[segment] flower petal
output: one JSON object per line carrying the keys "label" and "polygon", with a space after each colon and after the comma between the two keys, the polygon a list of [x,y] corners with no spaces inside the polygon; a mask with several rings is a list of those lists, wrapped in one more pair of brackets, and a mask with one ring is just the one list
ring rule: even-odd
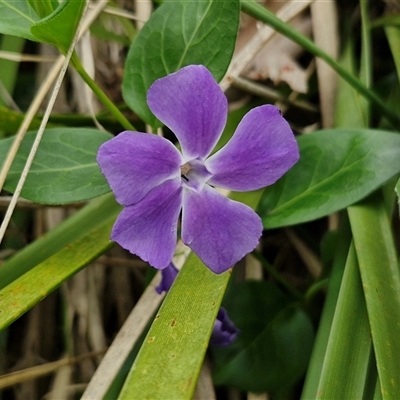
{"label": "flower petal", "polygon": [[174,132],[180,143],[185,161],[197,158],[203,159],[211,152],[221,135],[226,122],[228,106],[226,98],[211,74],[203,65],[191,65],[181,69],[177,72],[155,81],[148,91],[147,98],[148,105],[156,117]]}
{"label": "flower petal", "polygon": [[217,318],[214,325],[212,334],[210,340],[210,346],[226,346],[231,344],[236,338],[240,331],[234,324],[230,319],[225,309],[221,307],[218,313]]}
{"label": "flower petal", "polygon": [[253,109],[244,116],[232,138],[224,147],[205,162],[207,169],[214,175],[207,183],[220,187],[232,190],[241,191],[255,190],[273,184],[297,162],[299,158],[298,146],[291,129],[276,107],[269,105],[264,105]]}
{"label": "flower petal", "polygon": [[206,184],[201,192],[184,189],[183,194],[182,229],[182,241],[191,248],[214,273],[222,273],[230,268],[248,253],[255,248],[262,233],[262,223],[257,214],[249,207],[241,203],[228,199]]}
{"label": "flower petal", "polygon": [[97,159],[101,169],[112,189],[118,202],[123,205],[128,206],[134,204],[139,201],[153,188],[166,180],[180,176],[181,155],[174,145],[164,138],[154,135],[136,132],[125,131],[114,138],[101,145],[98,152]]}
{"label": "flower petal", "polygon": [[182,202],[182,189],[180,183],[180,179],[166,181],[152,190],[141,200],[135,204],[124,209],[119,216],[112,230],[111,238],[133,254],[135,254],[154,267],[160,269],[167,268],[173,257],[176,244],[177,234],[177,224]]}
{"label": "flower petal", "polygon": [[162,269],[161,274],[162,274],[162,278],[160,283],[155,289],[158,294],[160,294],[165,291],[166,292],[168,292],[172,285],[175,279],[179,272],[172,262],[166,267],[167,268]]}

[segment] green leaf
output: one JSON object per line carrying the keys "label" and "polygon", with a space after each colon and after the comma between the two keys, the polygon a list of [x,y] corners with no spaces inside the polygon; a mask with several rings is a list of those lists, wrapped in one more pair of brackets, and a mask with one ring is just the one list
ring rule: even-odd
{"label": "green leaf", "polygon": [[227,69],[233,53],[239,22],[239,13],[240,9],[238,0],[214,0],[194,1],[180,0],[178,1],[167,1],[157,9],[135,39],[128,53],[123,84],[123,93],[126,103],[147,123],[153,126],[158,126],[158,122],[149,109],[146,102],[146,94],[149,87],[155,80],[175,71],[189,64],[203,64],[211,71],[217,81],[221,80]]}
{"label": "green leaf", "polygon": [[380,190],[348,209],[349,217],[355,245],[367,310],[382,395],[383,399],[397,399],[400,395],[400,382],[397,377],[400,369],[400,344],[399,339],[400,333],[400,277],[396,249],[387,212]]}
{"label": "green leaf", "polygon": [[[1,75],[0,80],[3,87],[2,91],[3,92],[4,88],[9,94],[14,94],[14,90],[16,87],[17,78],[19,77],[19,63],[1,58],[0,61],[0,67]],[[5,35],[0,38],[0,51],[12,51],[16,53],[22,53],[23,50],[26,43],[26,40],[22,38],[14,36]],[[0,108],[8,103],[3,97],[5,93],[2,92],[0,98]],[[6,126],[6,122],[2,120],[2,116],[0,116],[0,121],[0,125]],[[0,109],[0,115],[2,114]],[[0,137],[3,135],[0,133]],[[16,129],[13,133],[15,134]],[[16,97],[13,99],[16,100]]]}
{"label": "green leaf", "polygon": [[[47,204],[63,204],[77,202],[96,197],[109,192],[110,188],[100,170],[96,161],[96,155],[100,145],[111,138],[110,134],[95,129],[67,128],[51,128],[45,132],[22,191],[21,196],[35,202]],[[4,186],[7,191],[14,192],[35,137],[36,132],[28,132],[19,150],[15,160],[8,175]],[[4,159],[12,142],[13,137],[0,141],[0,160]]]}
{"label": "green leaf", "polygon": [[60,250],[74,241],[86,235],[107,220],[113,216],[115,218],[122,208],[115,200],[113,194],[111,193],[91,201],[89,204],[83,207],[47,233],[26,246],[1,265],[0,272],[0,290]]}
{"label": "green leaf", "polygon": [[9,35],[22,37],[31,40],[35,40],[34,36],[31,34],[30,30],[31,26],[37,22],[39,18],[35,11],[29,4],[29,0],[0,0],[0,33]]}
{"label": "green leaf", "polygon": [[376,20],[371,23],[371,27],[375,28],[378,27],[385,26],[383,27],[391,26],[400,27],[400,14],[396,13],[398,14],[387,15]]}
{"label": "green leaf", "polygon": [[[314,398],[323,399],[354,399],[360,397],[361,392],[368,398],[372,398],[372,394],[364,391],[364,387],[369,387],[370,379],[375,385],[376,379],[376,368],[373,364],[374,359],[367,313],[354,246],[352,243],[347,259],[328,342],[321,367],[319,384]],[[305,399],[310,398],[303,395]]]}
{"label": "green leaf", "polygon": [[66,54],[70,46],[80,20],[86,1],[84,0],[66,0],[52,13],[45,18],[34,24],[31,28],[31,32],[36,40],[50,44],[58,48],[62,53]]}
{"label": "green leaf", "polygon": [[[392,54],[395,63],[398,79],[400,83],[400,55],[398,51],[400,44],[400,26],[389,26],[385,28],[385,33],[387,37],[388,41]],[[396,17],[400,19],[400,15],[396,15],[398,16]]]}
{"label": "green leaf", "polygon": [[259,281],[248,281],[233,286],[223,303],[235,325],[240,329],[240,333],[234,343],[229,346],[213,348],[214,362],[214,380],[216,384],[223,384],[233,386],[245,391],[260,392],[275,392],[281,389],[288,389],[300,379],[306,370],[312,347],[314,334],[312,324],[308,316],[297,306],[293,305],[287,297],[272,283]]}
{"label": "green leaf", "polygon": [[115,218],[112,213],[112,217],[88,234],[69,245],[57,253],[11,283],[0,291],[0,330],[4,329],[54,290],[70,277],[76,273],[112,246],[114,245],[109,239],[109,233]]}
{"label": "green leaf", "polygon": [[44,18],[46,17],[53,12],[53,5],[51,1],[52,0],[28,0],[30,5],[35,11],[40,18]]}
{"label": "green leaf", "polygon": [[400,172],[400,135],[388,132],[364,129],[332,129],[301,136],[298,140],[300,151],[300,160],[283,178],[265,191],[258,210],[266,229],[300,223],[316,219],[330,214],[346,207],[358,201],[370,193],[396,174]]}
{"label": "green leaf", "polygon": [[[220,303],[230,276],[230,271],[219,275],[213,273],[192,253],[186,261],[165,299],[161,309],[153,323],[132,368],[119,398],[129,400],[136,397],[138,392],[143,399],[161,400],[168,399],[192,399],[196,383],[203,361]],[[258,203],[262,191],[235,194],[235,200],[243,202],[254,209]]]}
{"label": "green leaf", "polygon": [[[368,113],[368,105],[363,97],[349,84],[343,78],[339,77],[338,82],[337,94],[335,106],[335,119],[334,123],[335,127],[348,128],[360,128],[367,127]],[[350,73],[354,75],[356,74],[356,60],[353,42],[353,38],[349,35],[345,42],[340,59],[340,64]]]}
{"label": "green leaf", "polygon": [[[333,262],[332,269],[329,279],[328,288],[313,348],[313,350],[304,384],[301,399],[303,400],[314,399],[317,397],[319,382],[320,384],[321,371],[324,365],[328,341],[329,339],[341,284],[344,270],[349,251],[351,236],[350,227],[347,220],[342,219],[338,232],[334,231],[338,237],[338,241]],[[336,372],[332,371],[333,375]]]}
{"label": "green leaf", "polygon": [[204,357],[208,342],[224,291],[230,275],[229,271],[219,275],[209,271],[195,254],[191,253],[183,268],[178,275],[165,301],[161,307],[153,323],[120,395],[119,399],[134,399],[140,392],[140,397],[153,400],[160,399],[188,399],[192,398],[201,364]]}

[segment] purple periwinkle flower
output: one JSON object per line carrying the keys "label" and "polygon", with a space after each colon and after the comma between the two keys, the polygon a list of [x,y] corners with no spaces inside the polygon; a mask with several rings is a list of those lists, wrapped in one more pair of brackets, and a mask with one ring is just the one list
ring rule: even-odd
{"label": "purple periwinkle flower", "polygon": [[226,310],[222,306],[219,311],[215,322],[210,340],[210,345],[215,346],[226,346],[232,343],[236,338],[240,332],[240,331],[229,318]]}
{"label": "purple periwinkle flower", "polygon": [[257,214],[246,205],[229,199],[217,192],[214,187],[238,191],[251,191],[273,184],[297,162],[299,155],[297,143],[289,126],[276,107],[267,105],[254,108],[245,115],[231,139],[221,150],[210,156],[225,127],[228,109],[227,99],[208,70],[202,65],[191,65],[154,82],[147,94],[147,102],[150,109],[158,119],[174,132],[180,144],[182,153],[169,141],[162,137],[143,133],[126,131],[100,146],[97,160],[119,203],[125,207],[119,216],[112,230],[110,238],[157,269],[167,268],[172,259],[176,243],[178,218],[182,209],[181,237],[184,243],[190,247],[213,272],[221,274],[255,248],[262,233],[262,223]]}
{"label": "purple periwinkle flower", "polygon": [[159,285],[155,288],[156,291],[159,295],[163,292],[168,292],[174,281],[179,272],[175,265],[171,262],[167,267],[161,270],[162,278]]}

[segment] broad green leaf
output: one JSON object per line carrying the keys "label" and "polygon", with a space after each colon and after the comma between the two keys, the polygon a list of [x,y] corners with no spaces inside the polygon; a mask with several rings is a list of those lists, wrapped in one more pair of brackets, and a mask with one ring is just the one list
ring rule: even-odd
{"label": "broad green leaf", "polygon": [[155,80],[175,71],[189,64],[203,64],[211,71],[217,81],[222,78],[227,69],[233,53],[239,22],[239,0],[214,0],[194,1],[180,0],[178,1],[167,1],[154,12],[134,41],[129,51],[127,58],[123,83],[123,93],[126,103],[147,123],[153,126],[157,126],[158,122],[149,109],[146,102],[146,94],[149,87]]}
{"label": "broad green leaf", "polygon": [[[96,161],[96,155],[100,145],[111,138],[110,134],[95,129],[65,128],[54,128],[46,130],[27,178],[21,196],[35,202],[47,204],[63,204],[77,202],[96,197],[109,192],[110,188],[100,170]],[[7,177],[4,187],[10,192],[14,191],[35,137],[35,132],[28,132],[19,150],[16,158]],[[13,137],[0,141],[0,160],[4,159],[12,142]]]}
{"label": "broad green leaf", "polygon": [[309,318],[299,307],[292,304],[289,299],[273,283],[258,281],[248,281],[233,286],[223,303],[231,319],[241,331],[234,343],[229,346],[213,348],[214,362],[214,383],[233,386],[245,391],[258,392],[275,392],[281,389],[288,389],[300,379],[305,372],[311,352],[313,341],[313,331],[312,324]]}
{"label": "broad green leaf", "polygon": [[397,399],[400,395],[400,382],[398,378],[398,372],[400,368],[400,323],[400,277],[396,250],[387,211],[380,190],[373,194],[356,205],[349,207],[348,211],[360,272],[367,310],[382,395],[383,399]]}
{"label": "broad green leaf", "polygon": [[[202,262],[192,253],[185,263],[177,277],[152,325],[132,368],[119,398],[129,400],[136,397],[139,392],[142,399],[160,400],[169,399],[192,399],[199,373],[201,368],[220,303],[230,276],[229,271],[220,275],[216,275],[206,268]],[[255,208],[262,192],[235,194],[235,199]]]}
{"label": "broad green leaf", "polygon": [[266,229],[300,223],[316,219],[330,214],[346,207],[358,201],[400,172],[400,136],[391,132],[363,129],[332,129],[301,136],[298,140],[300,151],[300,160],[283,178],[265,191],[258,210]]}
{"label": "broad green leaf", "polygon": [[59,49],[62,53],[66,54],[70,46],[80,20],[86,1],[87,0],[66,0],[60,4],[60,5],[55,11],[32,26],[31,31],[36,40],[44,42],[53,45]]}
{"label": "broad green leaf", "polygon": [[112,218],[108,218],[103,224],[96,228],[88,234],[69,245],[22,276],[8,285],[0,291],[0,330],[4,329],[58,287],[65,281],[103,253],[113,245],[109,238],[109,233],[115,218],[112,214]]}
{"label": "broad green leaf", "polygon": [[40,19],[34,10],[30,5],[28,0],[0,0],[0,33],[9,35],[22,37],[31,40],[35,40],[35,39],[30,30],[31,26],[36,23]]}

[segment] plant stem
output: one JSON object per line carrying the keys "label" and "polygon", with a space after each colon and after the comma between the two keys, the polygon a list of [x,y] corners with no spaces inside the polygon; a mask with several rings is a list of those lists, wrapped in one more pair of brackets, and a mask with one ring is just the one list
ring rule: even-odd
{"label": "plant stem", "polygon": [[320,48],[314,44],[311,40],[298,32],[289,25],[283,22],[271,12],[253,0],[241,0],[241,7],[243,11],[252,16],[267,24],[305,49],[314,55],[322,59],[329,65],[348,83],[363,96],[373,104],[387,119],[392,125],[398,129],[400,128],[400,115],[386,106],[382,99],[369,89]]}
{"label": "plant stem", "polygon": [[82,65],[81,62],[76,53],[74,53],[71,59],[73,65],[76,70],[88,86],[90,87],[97,97],[103,104],[111,113],[124,128],[130,130],[136,130],[135,128],[107,96],[92,78],[91,78]]}
{"label": "plant stem", "polygon": [[257,251],[253,251],[252,253],[254,257],[258,260],[269,274],[278,282],[283,286],[284,286],[289,293],[295,298],[302,302],[304,301],[304,297],[301,292],[300,292],[291,285],[284,279],[280,273],[276,271],[266,259]]}

